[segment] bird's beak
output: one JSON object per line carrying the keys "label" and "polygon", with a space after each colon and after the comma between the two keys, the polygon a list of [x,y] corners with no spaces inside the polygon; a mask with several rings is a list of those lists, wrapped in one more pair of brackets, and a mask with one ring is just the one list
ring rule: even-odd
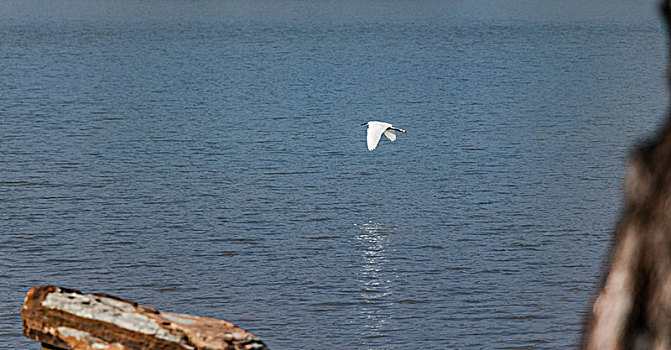
{"label": "bird's beak", "polygon": [[360,125],[367,125],[369,123],[363,123]]}
{"label": "bird's beak", "polygon": [[406,130],[402,129],[400,129],[398,130],[404,133],[406,133]]}

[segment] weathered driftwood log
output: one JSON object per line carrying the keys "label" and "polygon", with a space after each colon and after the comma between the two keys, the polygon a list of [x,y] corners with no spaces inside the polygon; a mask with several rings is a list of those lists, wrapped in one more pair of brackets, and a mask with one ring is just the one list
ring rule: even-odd
{"label": "weathered driftwood log", "polygon": [[[626,175],[626,208],[615,234],[616,240],[611,253],[611,260],[602,288],[596,298],[585,331],[583,347],[587,349],[671,349],[671,128],[668,120],[666,125],[655,139],[636,150],[632,156]],[[668,24],[671,29],[669,2],[664,2],[662,8]]]}
{"label": "weathered driftwood log", "polygon": [[176,349],[211,350],[266,349],[265,344],[253,335],[224,320],[157,311],[152,308],[103,294],[83,294],[75,290],[50,286],[32,288],[28,293],[21,311],[24,335],[32,339],[42,342],[43,349],[94,350]]}

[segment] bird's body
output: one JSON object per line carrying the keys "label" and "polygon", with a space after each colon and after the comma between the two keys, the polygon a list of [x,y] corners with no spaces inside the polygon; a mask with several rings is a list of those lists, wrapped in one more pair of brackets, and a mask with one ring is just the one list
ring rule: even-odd
{"label": "bird's body", "polygon": [[367,144],[369,151],[374,150],[377,146],[383,133],[390,141],[396,141],[396,136],[394,131],[404,132],[405,134],[406,130],[394,128],[392,124],[384,122],[376,121],[370,121],[361,125],[368,125],[367,134]]}

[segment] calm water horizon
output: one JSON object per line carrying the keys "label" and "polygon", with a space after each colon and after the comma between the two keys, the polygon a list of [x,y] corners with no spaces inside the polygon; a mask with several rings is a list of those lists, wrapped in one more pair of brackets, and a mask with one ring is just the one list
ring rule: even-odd
{"label": "calm water horizon", "polygon": [[[668,108],[666,75],[667,42],[655,2],[493,1],[464,2],[348,1],[318,4],[292,0],[273,2],[166,1],[161,3],[125,1],[103,4],[93,1],[45,2],[1,1],[0,7],[0,348],[36,348],[40,345],[22,336],[19,310],[26,292],[33,286],[49,284],[114,295],[162,310],[226,319],[262,338],[272,349],[333,347],[363,349],[564,348],[577,346],[590,301],[599,285],[622,203],[622,179],[629,150],[656,130]],[[373,153],[366,149],[364,121],[384,120],[408,131],[392,143],[384,138]]]}

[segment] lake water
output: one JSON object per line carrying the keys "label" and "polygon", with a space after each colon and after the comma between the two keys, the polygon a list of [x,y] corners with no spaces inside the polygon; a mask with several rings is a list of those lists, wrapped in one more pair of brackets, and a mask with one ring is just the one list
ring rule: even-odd
{"label": "lake water", "polygon": [[[364,349],[565,348],[578,345],[585,316],[601,278],[622,203],[622,179],[629,150],[657,128],[668,107],[665,79],[666,39],[654,2],[498,1],[348,1],[323,3],[296,1],[234,3],[213,1],[115,2],[109,5],[94,1],[45,2],[9,0],[0,4],[0,348],[38,349],[39,345],[22,336],[19,310],[26,292],[33,286],[49,284],[115,295],[164,310],[227,319],[261,337],[273,349],[307,348]],[[409,131],[393,143],[384,139],[373,153],[366,150],[364,121],[384,120]]]}

